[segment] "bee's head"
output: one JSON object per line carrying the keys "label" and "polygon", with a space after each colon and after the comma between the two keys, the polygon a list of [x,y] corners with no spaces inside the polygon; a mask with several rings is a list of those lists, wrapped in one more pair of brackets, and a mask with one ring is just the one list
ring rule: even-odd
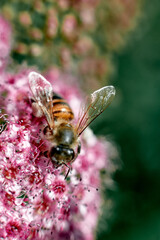
{"label": "bee's head", "polygon": [[67,163],[68,163],[74,159],[75,155],[75,153],[73,149],[60,144],[60,145],[52,147],[50,151],[50,158],[52,162],[54,165],[58,165],[64,162]]}

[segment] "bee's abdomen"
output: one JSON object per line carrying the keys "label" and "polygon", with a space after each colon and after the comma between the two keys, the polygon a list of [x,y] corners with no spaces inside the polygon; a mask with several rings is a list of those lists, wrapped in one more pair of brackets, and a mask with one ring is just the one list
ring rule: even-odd
{"label": "bee's abdomen", "polygon": [[70,107],[66,101],[58,95],[54,95],[53,100],[53,113],[54,119],[63,119],[67,121],[67,120],[69,121],[73,119],[74,117],[74,115]]}

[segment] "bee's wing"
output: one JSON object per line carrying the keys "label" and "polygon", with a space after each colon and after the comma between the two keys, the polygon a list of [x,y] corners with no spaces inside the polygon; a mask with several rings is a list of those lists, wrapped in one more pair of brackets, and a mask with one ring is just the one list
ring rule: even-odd
{"label": "bee's wing", "polygon": [[33,94],[34,99],[42,110],[50,128],[53,128],[54,124],[53,116],[52,111],[52,100],[53,92],[51,84],[41,75],[38,73],[34,72],[30,72],[28,77],[29,79],[29,85],[31,90]]}
{"label": "bee's wing", "polygon": [[115,95],[115,88],[112,86],[106,86],[92,93],[89,98],[88,97],[85,104],[84,102],[84,106],[81,111],[82,111],[79,116],[77,127],[77,132],[78,136],[81,135],[81,134],[93,120],[99,116],[109,105],[113,99]]}

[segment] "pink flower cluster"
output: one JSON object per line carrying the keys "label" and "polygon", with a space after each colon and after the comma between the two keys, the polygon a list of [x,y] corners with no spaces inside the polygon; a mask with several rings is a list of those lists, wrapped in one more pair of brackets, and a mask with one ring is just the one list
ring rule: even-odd
{"label": "pink flower cluster", "polygon": [[[43,137],[42,131],[46,123],[45,118],[35,118],[32,113],[31,102],[31,95],[28,84],[28,75],[31,70],[23,70],[17,74],[9,73],[3,68],[0,77],[0,158],[0,239],[17,240],[59,240],[63,239],[70,240],[93,240],[101,204],[99,188],[100,190],[100,170],[106,167],[108,162],[107,157],[107,143],[99,140],[95,137],[89,128],[84,133],[81,140],[82,144],[82,150],[80,155],[72,165],[73,169],[66,181],[64,177],[67,170],[65,166],[55,169],[50,161],[43,154],[47,147],[47,143]],[[53,69],[46,76],[53,86],[55,92],[57,92],[67,99],[77,117],[80,106],[82,96],[78,88],[75,84],[66,84],[68,76],[61,76],[60,72]],[[6,36],[10,33],[6,31]],[[3,44],[3,38],[0,44]]]}

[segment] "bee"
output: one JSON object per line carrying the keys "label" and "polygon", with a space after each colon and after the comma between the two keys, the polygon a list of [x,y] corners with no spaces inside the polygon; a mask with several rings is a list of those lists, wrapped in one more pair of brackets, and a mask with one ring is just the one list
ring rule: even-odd
{"label": "bee", "polygon": [[115,95],[115,88],[112,86],[106,86],[92,93],[86,100],[82,108],[78,118],[77,124],[73,124],[74,114],[71,108],[65,99],[53,91],[51,83],[38,73],[34,72],[30,72],[28,77],[29,81],[29,85],[34,98],[32,104],[33,113],[36,117],[40,117],[44,116],[47,122],[47,126],[43,130],[45,137],[51,144],[50,150],[45,153],[45,154],[56,168],[60,167],[61,165],[65,165],[68,169],[65,179],[66,179],[71,169],[71,165],[75,160],[79,154],[81,150],[81,145],[79,137],[83,132],[90,124],[93,120],[97,118],[109,105],[113,99]]}

